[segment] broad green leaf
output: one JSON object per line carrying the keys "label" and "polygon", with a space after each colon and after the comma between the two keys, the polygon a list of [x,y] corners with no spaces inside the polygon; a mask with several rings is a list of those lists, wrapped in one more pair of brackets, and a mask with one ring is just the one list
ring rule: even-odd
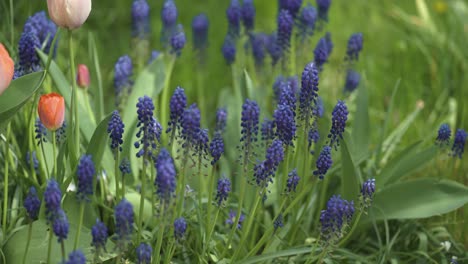
{"label": "broad green leaf", "polygon": [[423,150],[419,151],[416,148],[420,145],[419,142],[414,144],[407,148],[398,155],[395,159],[388,163],[386,167],[384,167],[378,178],[379,184],[381,187],[389,183],[394,183],[403,177],[416,170],[421,168],[426,165],[437,155],[438,151],[437,146],[432,146]]}
{"label": "broad green leaf", "polygon": [[342,177],[341,181],[342,193],[343,198],[350,200],[356,200],[358,196],[359,190],[360,180],[359,173],[356,167],[349,150],[351,148],[347,147],[352,145],[350,138],[348,134],[345,134],[345,140],[342,140],[340,145],[342,161]]}
{"label": "broad green leaf", "polygon": [[[410,219],[430,217],[447,213],[456,209],[468,203],[468,187],[456,182],[448,180],[440,180],[428,178],[423,178],[394,184],[389,186],[376,193],[372,206],[373,215],[377,220],[390,219]],[[378,187],[380,183],[377,178],[376,183]]]}
{"label": "broad green leaf", "polygon": [[0,97],[0,126],[4,125],[11,117],[15,115],[18,110],[29,100],[40,87],[44,79],[44,71],[29,74],[12,81],[9,87],[4,92]]}
{"label": "broad green leaf", "polygon": [[86,153],[92,156],[93,161],[96,166],[100,163],[103,169],[112,174],[114,170],[114,165],[113,167],[114,162],[112,154],[109,147],[108,140],[108,135],[107,130],[108,124],[112,114],[109,114],[98,126],[94,132],[87,149]]}
{"label": "broad green leaf", "polygon": [[294,248],[275,252],[261,255],[257,256],[251,257],[240,262],[239,263],[247,264],[260,263],[265,263],[268,261],[276,260],[279,258],[284,257],[288,257],[300,255],[307,254],[311,252],[311,247],[297,247],[299,248]]}
{"label": "broad green leaf", "polygon": [[[125,197],[132,205],[134,209],[135,217],[135,219],[139,219],[140,202],[141,196],[139,193],[131,192],[130,193],[126,193]],[[151,226],[155,224],[155,220],[156,220],[152,215],[152,206],[154,206],[148,199],[144,199],[143,223],[144,221],[148,226],[148,224]]]}
{"label": "broad green leaf", "polygon": [[369,133],[370,129],[369,111],[368,106],[369,102],[368,95],[367,86],[364,81],[364,85],[361,85],[358,89],[358,93],[356,103],[357,108],[355,115],[355,119],[353,123],[352,135],[355,146],[359,146],[356,149],[357,153],[357,157],[365,156],[369,150],[369,141],[370,137]]}
{"label": "broad green leaf", "polygon": [[[53,80],[56,86],[55,87],[64,98],[66,103],[67,111],[70,111],[71,101],[71,96],[72,92],[70,83],[58,66],[53,60],[50,65],[49,73]],[[86,142],[89,142],[91,138],[96,127],[96,124],[92,120],[86,108],[85,102],[82,98],[78,98],[78,110],[80,130]],[[48,58],[42,51],[38,50],[37,52],[43,63],[46,63]],[[77,93],[78,95],[83,94]]]}
{"label": "broad green leaf", "polygon": [[90,32],[88,35],[89,37],[89,48],[92,62],[91,67],[93,74],[91,74],[92,81],[90,89],[92,89],[94,96],[94,104],[95,102],[94,108],[97,112],[96,114],[97,120],[101,120],[104,116],[104,108],[105,106],[104,101],[104,97],[102,81],[102,77],[100,69],[101,69],[99,59],[99,57],[94,36],[94,34]]}
{"label": "broad green leaf", "polygon": [[247,98],[249,98],[253,99],[254,97],[254,85],[251,78],[250,77],[247,71],[247,70],[244,69],[245,80],[245,84],[247,92]]}

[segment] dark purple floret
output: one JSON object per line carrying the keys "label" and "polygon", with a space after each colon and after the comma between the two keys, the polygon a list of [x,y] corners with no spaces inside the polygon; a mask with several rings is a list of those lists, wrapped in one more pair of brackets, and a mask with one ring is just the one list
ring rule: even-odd
{"label": "dark purple floret", "polygon": [[321,236],[329,243],[335,242],[341,238],[343,234],[345,228],[350,224],[355,210],[353,201],[348,201],[343,199],[338,195],[333,195],[327,203],[327,209],[321,211],[320,219],[321,225]]}
{"label": "dark purple floret", "polygon": [[61,210],[61,200],[62,194],[59,187],[58,183],[53,179],[49,179],[47,186],[44,193],[44,198],[48,222],[50,222],[52,218],[53,218],[57,211]]}
{"label": "dark purple floret", "polygon": [[178,15],[177,7],[176,6],[173,0],[166,0],[163,6],[161,13],[161,18],[163,23],[163,27],[167,29],[171,29],[171,28],[175,27],[177,21]]}
{"label": "dark purple floret", "polygon": [[299,93],[299,118],[304,121],[308,124],[309,120],[313,114],[314,108],[317,102],[318,92],[319,77],[319,73],[318,69],[312,61],[311,63],[307,64],[304,69],[302,74],[301,85],[301,89]]}
{"label": "dark purple floret", "polygon": [[175,238],[179,240],[183,238],[185,234],[187,228],[187,224],[185,218],[181,217],[179,218],[177,218],[174,222],[174,234]]}
{"label": "dark purple floret", "polygon": [[65,119],[62,125],[58,130],[57,128],[55,135],[57,144],[63,144],[65,142],[66,138],[66,133],[67,123]]}
{"label": "dark purple floret", "polygon": [[[237,214],[236,211],[235,211],[231,209],[229,213],[228,219],[226,220],[226,224],[233,225],[236,219]],[[243,221],[245,220],[245,215],[241,213],[241,215],[240,215],[237,227],[239,229],[241,229]]]}
{"label": "dark purple floret", "polygon": [[273,178],[280,163],[283,161],[284,157],[283,142],[276,139],[272,143],[266,152],[266,159],[262,162],[258,163],[254,168],[254,177],[256,184],[260,187],[264,188],[268,187],[268,184],[273,181]]}
{"label": "dark purple floret", "polygon": [[158,58],[161,53],[160,51],[156,50],[152,50],[151,55],[148,61],[148,64],[150,64],[155,60]]}
{"label": "dark purple floret", "polygon": [[288,175],[287,184],[286,188],[286,192],[291,193],[291,192],[295,192],[298,184],[300,180],[300,178],[298,175],[297,170],[295,167]]}
{"label": "dark purple floret", "polygon": [[91,231],[92,237],[92,241],[91,245],[93,246],[97,249],[105,249],[105,247],[108,237],[108,229],[105,224],[97,219],[96,220],[96,224],[92,227]]}
{"label": "dark purple floret", "polygon": [[137,247],[136,252],[137,260],[137,264],[151,264],[152,250],[152,246],[146,243],[142,243]]}
{"label": "dark purple floret", "polygon": [[174,92],[170,100],[170,120],[168,124],[167,133],[172,132],[170,131],[176,132],[174,131],[180,128],[181,120],[182,116],[187,105],[187,98],[184,89],[178,86]]}
{"label": "dark purple floret", "polygon": [[[40,11],[29,17],[24,26],[23,32],[30,32],[34,33],[38,37],[41,44],[45,43],[44,53],[49,53],[51,47],[52,41],[55,36],[57,29],[57,27],[51,20],[47,19],[45,11]],[[54,50],[54,54],[55,53],[57,45],[56,43]]]}
{"label": "dark purple floret", "polygon": [[448,145],[450,140],[451,134],[451,130],[448,124],[446,123],[445,123],[441,125],[438,131],[438,135],[436,139],[436,144],[443,145]]}
{"label": "dark purple floret", "polygon": [[181,52],[184,47],[186,43],[186,38],[185,33],[181,24],[180,23],[177,27],[175,32],[171,35],[170,39],[170,43],[172,48],[171,52],[175,54],[176,56],[180,56]]}
{"label": "dark purple floret", "polygon": [[343,135],[346,125],[347,118],[348,114],[348,110],[346,105],[344,101],[339,100],[332,113],[332,126],[329,134],[328,137],[330,140],[330,145],[331,147],[335,147],[335,150],[339,145],[339,140],[343,138]]}
{"label": "dark purple floret", "polygon": [[209,21],[207,16],[205,13],[201,13],[193,18],[192,22],[193,44],[194,49],[199,50],[204,50],[208,45],[208,37]]}
{"label": "dark purple floret", "polygon": [[37,176],[38,175],[40,174],[39,166],[39,162],[37,158],[36,152],[34,151],[31,153],[28,151],[26,154],[25,160],[28,167],[34,169],[34,170]]}
{"label": "dark purple floret", "polygon": [[316,162],[316,169],[313,173],[314,175],[320,177],[318,178],[322,180],[327,172],[331,167],[333,163],[333,162],[331,154],[331,150],[332,150],[330,146],[324,146]]}
{"label": "dark purple floret", "polygon": [[227,178],[222,178],[218,180],[217,191],[215,201],[216,199],[219,207],[224,201],[227,201],[228,196],[231,191],[231,181]]}
{"label": "dark purple floret", "polygon": [[316,2],[318,10],[318,16],[321,21],[326,22],[328,21],[328,11],[331,4],[331,0],[316,0]]}
{"label": "dark purple floret", "polygon": [[160,152],[155,162],[155,167],[157,172],[154,184],[157,188],[157,193],[161,200],[168,202],[175,192],[176,186],[176,171],[173,160],[168,151],[164,147]]}
{"label": "dark purple floret", "polygon": [[40,120],[40,118],[37,118],[35,124],[35,135],[36,133],[35,139],[38,141],[38,145],[42,144],[43,142],[47,142],[47,137],[46,139],[47,134],[47,130]]}
{"label": "dark purple floret", "polygon": [[255,18],[256,12],[255,7],[253,3],[253,0],[243,0],[243,4],[241,10],[241,15],[242,21],[246,31],[251,31],[254,27]]}
{"label": "dark purple floret", "polygon": [[299,25],[300,33],[302,37],[302,39],[306,39],[305,38],[313,35],[315,30],[317,18],[317,12],[315,8],[309,3],[307,6],[302,9],[299,19]]}
{"label": "dark purple floret", "polygon": [[270,141],[274,139],[276,134],[275,129],[275,122],[266,118],[265,118],[261,128],[261,139],[264,141]]}
{"label": "dark purple floret", "polygon": [[291,106],[282,104],[278,104],[277,108],[274,112],[273,116],[275,121],[276,132],[276,136],[287,146],[293,146],[293,141],[295,137],[296,133],[295,115],[293,110],[292,110]]}
{"label": "dark purple floret", "polygon": [[457,156],[461,159],[463,154],[465,145],[467,138],[468,135],[466,131],[462,129],[457,129],[456,134],[455,132],[454,142],[451,150],[451,154],[453,157],[457,157]]}
{"label": "dark purple floret", "polygon": [[39,210],[40,208],[41,202],[38,197],[37,192],[35,187],[30,187],[29,191],[24,201],[24,207],[29,218],[33,221],[38,219]]}
{"label": "dark purple floret", "polygon": [[358,87],[360,80],[360,74],[357,72],[351,69],[350,68],[347,72],[345,84],[344,89],[345,92],[350,93],[354,91]]}
{"label": "dark purple floret", "polygon": [[133,230],[134,216],[133,207],[131,203],[129,203],[125,198],[119,202],[116,206],[114,211],[115,223],[115,233],[117,237],[117,244],[120,249],[124,250],[130,241]]}
{"label": "dark purple floret", "polygon": [[226,62],[229,65],[233,64],[235,62],[236,54],[236,46],[234,41],[230,36],[226,36],[222,48],[222,52]]}
{"label": "dark purple floret", "polygon": [[254,100],[246,99],[242,107],[241,122],[241,136],[240,141],[244,143],[244,147],[252,143],[257,141],[257,138],[259,122],[260,109],[258,105]]}
{"label": "dark purple floret", "polygon": [[211,165],[215,165],[218,160],[219,160],[221,156],[224,152],[224,142],[221,134],[216,132],[211,142],[209,147],[212,158]]}
{"label": "dark purple floret", "polygon": [[317,143],[319,141],[320,137],[320,135],[318,129],[315,127],[313,127],[309,130],[308,135],[308,140],[309,148],[311,147],[312,143]]}
{"label": "dark purple floret", "polygon": [[273,226],[274,224],[274,229],[277,230],[277,229],[282,227],[284,226],[283,221],[283,215],[281,212],[276,219],[274,221]]}
{"label": "dark purple floret", "polygon": [[[293,17],[288,10],[281,10],[278,16],[277,25],[278,26],[277,31],[277,42],[280,47],[281,47],[282,51],[287,51],[289,49],[291,40],[292,31],[294,24],[294,19]],[[284,52],[283,53],[282,55],[284,56]]]}
{"label": "dark purple floret", "polygon": [[209,149],[210,151],[208,131],[207,129],[199,129],[194,150],[195,150],[195,154],[198,156],[200,161],[203,159],[205,159],[208,154]]}
{"label": "dark purple floret", "polygon": [[95,174],[95,168],[94,164],[90,155],[83,155],[80,160],[77,169],[77,180],[78,178],[77,187],[77,197],[80,202],[84,201],[89,202],[90,200],[89,196],[93,194],[93,178]]}
{"label": "dark purple floret", "polygon": [[124,56],[120,57],[115,65],[114,70],[114,84],[116,100],[116,105],[119,106],[122,101],[122,98],[125,98],[130,92],[133,82],[130,77],[133,75],[133,67],[131,58],[127,55]]}
{"label": "dark purple floret", "polygon": [[86,264],[86,258],[84,254],[79,250],[74,250],[76,251],[71,252],[68,257],[68,262],[67,260],[66,264]]}
{"label": "dark purple floret", "polygon": [[356,34],[352,34],[348,41],[346,56],[346,60],[353,61],[357,61],[359,58],[359,54],[363,47],[363,34],[361,33],[354,33]]}
{"label": "dark purple floret", "polygon": [[157,148],[157,142],[159,142],[162,131],[162,127],[158,122],[153,116],[154,106],[152,99],[148,96],[144,96],[139,98],[137,105],[138,121],[137,128],[139,128],[137,134],[138,141],[134,144],[137,149],[141,149],[137,153],[137,157],[146,156],[146,159],[152,157],[153,153]]}
{"label": "dark purple floret", "polygon": [[39,49],[41,48],[41,44],[38,37],[34,31],[28,32],[23,32],[20,38],[18,46],[19,66],[16,70],[18,72],[17,77],[21,77],[23,75],[38,71],[41,69],[40,62],[39,58],[36,52],[36,48]]}
{"label": "dark purple floret", "polygon": [[228,26],[229,24],[228,31],[230,36],[236,38],[239,36],[240,32],[241,9],[241,7],[238,0],[231,0],[231,1],[230,5],[226,11],[226,13],[228,21]]}
{"label": "dark purple floret", "polygon": [[112,114],[111,118],[109,121],[107,129],[107,133],[108,133],[111,140],[110,146],[112,150],[116,153],[117,151],[121,152],[122,150],[123,138],[124,128],[125,126],[120,116],[119,112],[116,109]]}
{"label": "dark purple floret", "polygon": [[376,186],[375,183],[375,179],[371,178],[373,179],[369,179],[364,182],[361,189],[361,200],[364,207],[366,208],[370,206],[372,202],[375,191]]}
{"label": "dark purple floret", "polygon": [[184,148],[188,148],[187,150],[192,146],[196,145],[199,134],[201,117],[200,112],[196,104],[194,103],[184,110],[181,121],[181,126],[182,130],[181,134],[184,141],[183,146]]}
{"label": "dark purple floret", "polygon": [[132,5],[132,36],[138,38],[143,39],[147,38],[150,31],[150,18],[149,16],[150,12],[150,8],[146,0],[135,0]]}
{"label": "dark purple floret", "polygon": [[321,118],[323,116],[325,109],[324,111],[324,106],[322,98],[319,95],[317,98],[316,105],[313,110],[313,111],[314,116]]}
{"label": "dark purple floret", "polygon": [[272,60],[272,64],[274,67],[281,57],[282,53],[282,49],[280,45],[278,45],[278,38],[276,34],[274,33],[270,35],[269,34],[267,41],[266,48]]}
{"label": "dark purple floret", "polygon": [[331,51],[330,48],[330,42],[327,41],[326,37],[322,37],[318,42],[314,50],[314,61],[317,66],[320,70],[322,69],[324,64],[327,62]]}
{"label": "dark purple floret", "polygon": [[290,81],[289,83],[289,80],[281,83],[280,82],[279,92],[277,100],[278,101],[278,105],[285,105],[289,107],[293,112],[293,113],[295,117],[296,105],[296,94],[292,87]]}
{"label": "dark purple floret", "polygon": [[215,133],[223,133],[226,127],[227,121],[227,110],[224,108],[219,108],[217,111],[216,116],[216,120]]}
{"label": "dark purple floret", "polygon": [[54,234],[58,237],[58,241],[59,243],[66,239],[67,239],[69,231],[69,224],[67,216],[64,211],[63,211],[60,207],[56,213],[55,213],[52,225]]}
{"label": "dark purple floret", "polygon": [[252,49],[252,53],[255,63],[256,66],[263,66],[265,57],[266,55],[266,47],[268,39],[268,38],[265,34],[261,33],[257,34],[251,34],[250,37],[250,42]]}
{"label": "dark purple floret", "polygon": [[131,167],[130,162],[127,158],[123,158],[125,159],[122,159],[121,164],[120,162],[119,168],[122,174],[131,174]]}
{"label": "dark purple floret", "polygon": [[279,0],[279,7],[280,11],[282,9],[286,10],[291,14],[293,18],[297,18],[296,17],[300,9],[302,4],[302,0]]}

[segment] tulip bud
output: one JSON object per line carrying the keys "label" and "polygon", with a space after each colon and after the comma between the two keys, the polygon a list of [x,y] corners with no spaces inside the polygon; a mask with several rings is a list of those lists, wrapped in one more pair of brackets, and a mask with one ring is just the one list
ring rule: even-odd
{"label": "tulip bud", "polygon": [[85,22],[89,15],[91,10],[91,0],[47,0],[48,9],[49,15],[51,18],[58,26],[69,29],[74,29],[78,28]]}
{"label": "tulip bud", "polygon": [[9,85],[13,77],[14,71],[14,63],[8,52],[2,44],[0,42],[0,95],[4,92]]}
{"label": "tulip bud", "polygon": [[78,67],[77,76],[76,80],[79,87],[85,89],[87,89],[90,83],[90,78],[89,71],[86,65],[82,64],[79,64]]}
{"label": "tulip bud", "polygon": [[64,121],[65,113],[65,105],[64,98],[60,95],[56,93],[50,93],[41,96],[39,101],[38,108],[38,112],[40,120],[45,127],[50,130],[54,131],[61,127],[62,127]]}

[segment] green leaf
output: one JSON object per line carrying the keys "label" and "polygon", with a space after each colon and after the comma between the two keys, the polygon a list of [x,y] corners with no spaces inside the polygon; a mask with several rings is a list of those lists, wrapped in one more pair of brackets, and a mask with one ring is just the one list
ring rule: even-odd
{"label": "green leaf", "polygon": [[252,257],[249,258],[240,262],[240,263],[247,264],[260,263],[264,263],[268,261],[277,260],[278,258],[295,256],[310,253],[311,251],[311,247],[297,247],[299,248],[294,248],[275,252],[261,255]]}
{"label": "green leaf", "polygon": [[[152,216],[152,206],[154,206],[148,199],[144,199],[144,203],[143,220],[147,225],[154,226],[154,223],[155,225],[157,219]],[[139,219],[139,212],[141,195],[139,193],[133,192],[128,192],[130,193],[126,193],[125,197],[132,205],[134,209],[135,215],[135,219]]]}
{"label": "green leaf", "polygon": [[378,178],[379,184],[381,187],[389,183],[394,183],[403,177],[416,170],[421,168],[426,165],[437,155],[438,151],[437,146],[432,146],[421,151],[418,151],[417,147],[420,145],[420,141],[403,150],[397,157],[387,164],[387,166],[383,168]]}
{"label": "green leaf", "polygon": [[104,97],[102,81],[102,74],[101,76],[99,57],[94,36],[94,34],[90,32],[88,35],[89,37],[89,44],[88,44],[91,56],[92,64],[90,65],[92,70],[95,74],[91,74],[92,81],[90,89],[94,94],[94,99],[95,105],[97,120],[101,120],[104,116]]}
{"label": "green leaf", "polygon": [[343,198],[350,200],[356,200],[358,196],[359,191],[360,179],[359,173],[351,156],[350,151],[348,146],[352,146],[351,140],[348,134],[345,134],[345,140],[342,140],[340,148],[341,149],[342,165],[342,180],[341,178],[342,194]]}
{"label": "green leaf", "polygon": [[86,153],[92,156],[93,161],[95,165],[101,164],[104,169],[109,173],[114,171],[113,166],[114,162],[112,154],[109,148],[109,144],[107,144],[108,140],[108,136],[107,129],[109,121],[111,118],[112,114],[110,114],[103,120],[102,120],[94,132],[87,149]]}
{"label": "green leaf", "polygon": [[15,115],[20,108],[29,100],[40,87],[45,77],[43,71],[29,74],[12,81],[9,87],[4,92],[0,97],[0,126],[4,125],[11,117]]}
{"label": "green leaf", "polygon": [[357,157],[365,156],[369,150],[369,143],[370,135],[369,137],[370,125],[368,106],[369,100],[368,96],[367,85],[365,84],[359,87],[356,102],[357,107],[355,117],[353,124],[352,135],[354,144],[359,147],[355,149],[358,150]]}
{"label": "green leaf", "polygon": [[244,69],[245,81],[246,88],[247,92],[247,98],[249,98],[253,99],[254,91],[254,85],[251,78],[250,77],[247,71],[247,70]]}
{"label": "green leaf", "polygon": [[[372,207],[373,216],[378,220],[389,219],[410,219],[430,217],[447,213],[456,209],[468,203],[468,187],[453,181],[432,179],[428,178],[423,178],[391,185],[376,193]],[[380,184],[377,178],[377,186]]]}

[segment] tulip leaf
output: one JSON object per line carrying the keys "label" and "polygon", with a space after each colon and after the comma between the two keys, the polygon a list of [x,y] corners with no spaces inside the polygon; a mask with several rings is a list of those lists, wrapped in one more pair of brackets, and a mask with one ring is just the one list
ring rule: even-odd
{"label": "tulip leaf", "polygon": [[29,74],[12,81],[9,87],[4,92],[0,97],[0,126],[3,126],[10,118],[14,116],[19,109],[29,100],[40,87],[44,79],[44,71]]}
{"label": "tulip leaf", "polygon": [[359,192],[360,175],[358,170],[356,167],[351,155],[351,146],[353,146],[352,141],[350,136],[346,132],[345,136],[345,140],[342,140],[340,145],[342,161],[342,185],[341,183],[342,189],[342,195],[344,199],[351,200],[356,200]]}
{"label": "tulip leaf", "polygon": [[369,150],[369,143],[370,135],[369,137],[370,126],[369,113],[368,111],[369,99],[366,82],[358,88],[358,93],[356,103],[356,107],[357,107],[352,129],[352,135],[355,146],[359,146],[359,148],[356,148],[358,153],[354,153],[357,154],[353,157],[361,157],[366,156]]}

